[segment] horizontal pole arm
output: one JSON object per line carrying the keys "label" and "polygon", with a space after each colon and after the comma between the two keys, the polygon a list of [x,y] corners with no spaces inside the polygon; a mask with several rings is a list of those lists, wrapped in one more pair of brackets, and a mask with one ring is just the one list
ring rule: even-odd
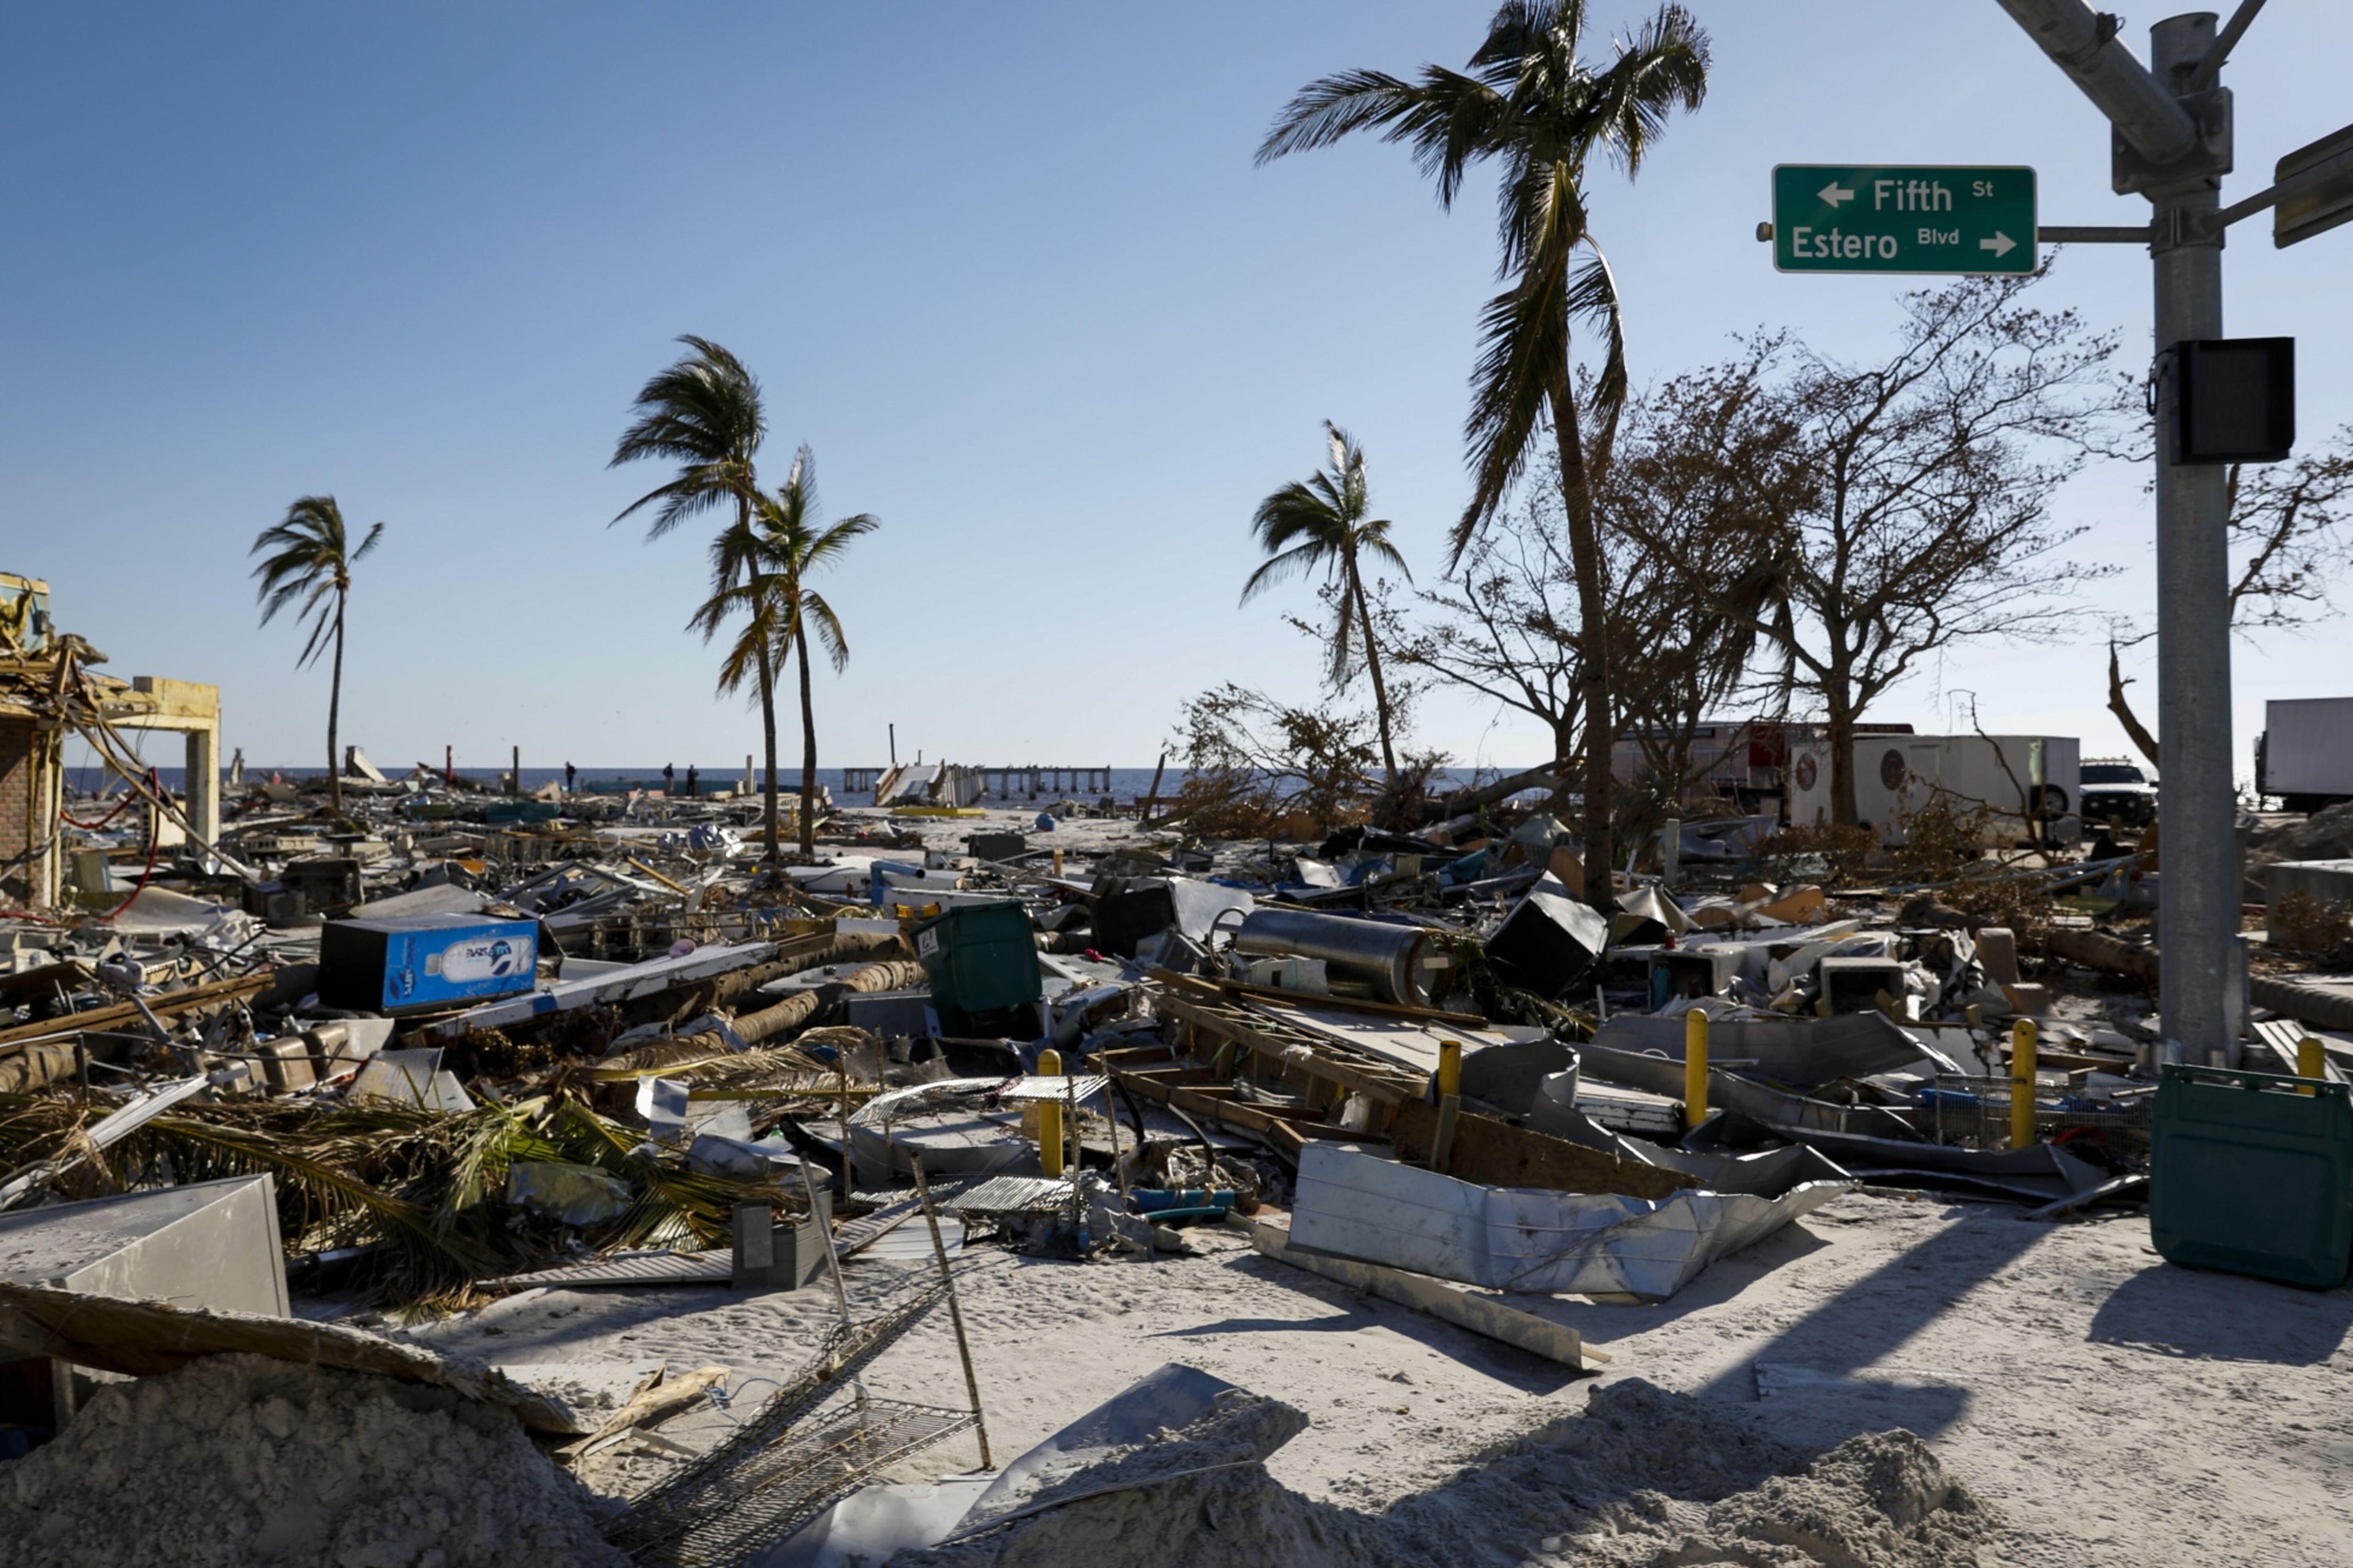
{"label": "horizontal pole arm", "polygon": [[2039,240],[2045,243],[2118,243],[2148,244],[2154,239],[2151,226],[2039,226],[2037,232]]}
{"label": "horizontal pole arm", "polygon": [[2197,141],[2197,129],[2185,110],[2082,0],[1998,0],[2002,6],[2078,86],[2141,155],[2156,164],[2169,164],[2189,151]]}
{"label": "horizontal pole arm", "polygon": [[2212,215],[2203,226],[2214,232],[2270,208],[2306,190],[2353,173],[2353,148],[2327,161],[2302,171]]}

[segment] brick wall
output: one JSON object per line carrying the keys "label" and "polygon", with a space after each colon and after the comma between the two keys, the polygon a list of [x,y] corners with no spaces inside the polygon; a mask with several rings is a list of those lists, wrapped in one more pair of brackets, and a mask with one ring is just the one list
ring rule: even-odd
{"label": "brick wall", "polygon": [[0,903],[20,908],[36,907],[42,892],[41,862],[16,862],[34,843],[47,836],[36,822],[38,804],[37,757],[40,754],[37,733],[29,720],[0,718]]}

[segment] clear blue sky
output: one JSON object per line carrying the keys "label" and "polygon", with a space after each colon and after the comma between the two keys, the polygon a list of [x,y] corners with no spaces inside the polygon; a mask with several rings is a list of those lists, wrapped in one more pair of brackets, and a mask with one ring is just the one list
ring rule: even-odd
{"label": "clear blue sky", "polygon": [[[755,747],[756,720],[709,693],[714,659],[681,630],[703,584],[702,539],[605,524],[660,473],[604,469],[633,392],[689,331],[728,343],[764,376],[773,414],[770,476],[811,441],[831,511],[874,510],[886,525],[826,587],[850,628],[850,672],[818,682],[826,763],[879,761],[892,721],[903,749],[969,761],[1150,763],[1187,694],[1224,678],[1311,695],[1312,652],[1280,618],[1307,590],[1236,607],[1256,500],[1317,465],[1326,416],[1366,443],[1378,503],[1425,574],[1464,494],[1460,435],[1477,305],[1493,288],[1486,191],[1445,216],[1400,151],[1370,141],[1255,170],[1250,155],[1275,110],[1315,74],[1465,58],[1487,4],[1293,3],[1172,5],[15,5],[0,17],[6,234],[0,270],[0,566],[51,578],[58,617],[111,655],[111,669],[219,682],[230,741],[256,761],[312,763],[322,749],[325,672],[293,670],[294,627],[256,627],[246,547],[298,494],[333,491],[354,522],[391,525],[355,593],[343,732],[389,765],[457,747],[461,762],[727,764]],[[2046,222],[2130,223],[2147,207],[2107,193],[2105,127],[1991,0],[1695,0],[1717,58],[1708,106],[1671,130],[1638,187],[1601,175],[1594,220],[1623,280],[1637,378],[1666,375],[1723,352],[1733,331],[1788,324],[1831,352],[1867,354],[1886,341],[1894,282],[1778,276],[1753,237],[1775,162],[1980,162],[2037,164]],[[2226,252],[2231,331],[2299,336],[2306,436],[2353,418],[2353,228],[2279,253],[2251,222]],[[2263,15],[2234,61],[2241,195],[2260,187],[2274,159],[2346,119],[2353,6],[2285,0]],[[2099,622],[2080,646],[1963,651],[1875,715],[1938,728],[1973,690],[1989,729],[2083,734],[2088,752],[2122,748],[2104,701]],[[2118,470],[2075,485],[2057,503],[2124,572],[2100,603],[2145,614],[2151,593],[2143,475]],[[2251,733],[2262,698],[2353,690],[2343,622],[2238,651],[2239,730]],[[2147,352],[2148,264],[2136,248],[2075,247],[2047,289]],[[1482,706],[1441,694],[1424,706],[1423,734],[1464,762],[1534,761],[1544,738]]]}

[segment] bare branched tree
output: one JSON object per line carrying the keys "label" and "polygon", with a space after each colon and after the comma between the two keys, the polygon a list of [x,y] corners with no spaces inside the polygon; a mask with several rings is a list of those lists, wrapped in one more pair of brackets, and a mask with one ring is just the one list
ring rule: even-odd
{"label": "bare branched tree", "polygon": [[[1634,793],[1641,813],[1655,815],[1682,795],[1714,759],[1694,760],[1696,733],[1747,687],[1760,639],[1747,620],[1723,616],[1683,563],[1707,555],[1714,546],[1714,525],[1707,518],[1659,516],[1620,488],[1640,475],[1613,466],[1601,496],[1610,555],[1618,564],[1618,589],[1613,597],[1611,643],[1617,648],[1623,732],[1635,742],[1638,774],[1650,787]],[[1654,518],[1649,540],[1666,548],[1652,548],[1620,525],[1628,517]],[[1630,832],[1653,825],[1628,816]]]}
{"label": "bare branched tree", "polygon": [[[1398,661],[1531,717],[1547,727],[1556,761],[1583,754],[1588,714],[1582,697],[1581,596],[1573,561],[1565,547],[1557,488],[1540,480],[1472,546],[1447,585],[1419,595],[1427,616],[1411,637],[1392,639]],[[1641,771],[1659,787],[1630,795],[1615,826],[1631,832],[1643,826],[1660,792],[1673,796],[1692,775],[1692,745],[1698,727],[1736,692],[1755,638],[1746,626],[1720,616],[1689,591],[1683,574],[1665,568],[1613,524],[1619,510],[1614,468],[1605,468],[1597,489],[1620,732],[1637,741]]]}
{"label": "bare branched tree", "polygon": [[1668,383],[1648,399],[1643,420],[1620,433],[1624,529],[1713,613],[1746,627],[1783,662],[1788,687],[1820,710],[1830,735],[1835,821],[1851,825],[1859,817],[1851,754],[1855,724],[1878,699],[1942,649],[1975,638],[2031,639],[2057,634],[2068,590],[2105,569],[2065,556],[2065,546],[2083,531],[2053,522],[2051,500],[2129,405],[2125,388],[2104,374],[2116,340],[2090,331],[2075,312],[2038,310],[2021,299],[2033,279],[1976,279],[1908,295],[1895,350],[1877,364],[1850,365],[1814,353],[1784,333],[1751,338],[1740,358]]}
{"label": "bare branched tree", "polygon": [[1529,716],[1545,725],[1551,738],[1551,760],[1573,759],[1581,753],[1584,715],[1575,579],[1542,492],[1532,492],[1471,545],[1450,580],[1418,595],[1424,612],[1409,637],[1395,643],[1395,660]]}
{"label": "bare branched tree", "polygon": [[1271,816],[1284,811],[1304,812],[1324,829],[1360,820],[1374,792],[1369,776],[1380,762],[1377,725],[1370,716],[1354,710],[1295,709],[1257,690],[1227,682],[1188,700],[1180,717],[1176,742],[1188,772],[1183,793],[1190,808],[1215,804],[1223,815]]}
{"label": "bare branched tree", "polygon": [[[2337,613],[2329,595],[2353,551],[2353,423],[2340,427],[2320,449],[2282,465],[2232,465],[2228,479],[2230,547],[2236,569],[2230,594],[2232,627],[2242,635],[2259,630],[2293,628]],[[2131,681],[2121,674],[2119,649],[2144,640],[2147,635],[2121,628],[2109,638],[2108,707],[2151,766],[2160,765],[2158,741],[2135,711],[2125,690]]]}

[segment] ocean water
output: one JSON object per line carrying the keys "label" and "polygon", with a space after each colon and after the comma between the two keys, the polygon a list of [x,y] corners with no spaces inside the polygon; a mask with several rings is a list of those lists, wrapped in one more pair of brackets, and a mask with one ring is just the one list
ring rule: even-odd
{"label": "ocean water", "polygon": [[[623,780],[660,787],[661,763],[649,766],[583,765],[577,770],[579,785]],[[1124,804],[1150,793],[1155,769],[1141,767],[1110,769],[1111,795]],[[816,775],[841,805],[871,804],[871,792],[847,793],[841,767],[820,767]],[[744,781],[740,760],[732,769],[704,768],[699,779],[702,791],[740,788]],[[324,770],[316,766],[263,766],[248,763],[248,780],[276,776],[290,781],[320,775]],[[1065,792],[1051,788],[1051,778],[1034,798],[1021,780],[1017,795],[985,795],[981,805],[1010,805],[1060,798]],[[94,766],[69,767],[69,787],[85,795],[108,783],[107,770]],[[1485,782],[1514,769],[1445,770],[1441,774],[1449,788]],[[563,779],[563,768],[525,766],[521,770],[523,787],[527,792]],[[505,773],[504,763],[488,768],[459,763],[459,773],[486,782]],[[158,768],[165,787],[177,792],[185,787],[185,770],[178,767]],[[798,790],[800,769],[790,763],[780,769],[779,788],[789,792]],[[1162,794],[1173,795],[1182,780],[1182,771],[1172,763],[1161,783]],[[687,766],[700,759],[688,758],[675,762],[677,788],[684,790]],[[1090,802],[1098,796],[1085,791],[1071,791],[1071,797]],[[389,778],[402,775],[378,763]]]}

